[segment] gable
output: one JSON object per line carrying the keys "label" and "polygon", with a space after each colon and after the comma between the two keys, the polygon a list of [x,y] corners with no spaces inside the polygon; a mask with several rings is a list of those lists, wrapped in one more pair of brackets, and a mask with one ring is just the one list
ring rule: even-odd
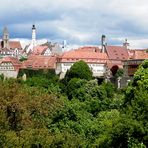
{"label": "gable", "polygon": [[52,53],[50,49],[48,47],[47,50],[46,48],[42,54],[45,55],[51,55]]}

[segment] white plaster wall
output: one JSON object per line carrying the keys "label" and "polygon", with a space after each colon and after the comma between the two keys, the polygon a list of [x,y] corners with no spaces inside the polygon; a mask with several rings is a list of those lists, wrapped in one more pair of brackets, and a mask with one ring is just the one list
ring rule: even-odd
{"label": "white plaster wall", "polygon": [[1,75],[2,73],[5,77],[10,78],[17,78],[18,72],[19,71],[9,71],[3,70],[5,71],[1,70],[0,73]]}
{"label": "white plaster wall", "polygon": [[61,63],[56,63],[56,67],[55,72],[56,74],[60,74],[62,71]]}
{"label": "white plaster wall", "polygon": [[[106,69],[105,64],[97,64],[91,63],[93,64],[88,64],[88,65],[92,71],[93,72],[93,76],[98,77],[103,77],[106,71]],[[60,74],[60,78],[64,78],[64,77],[66,73],[68,69],[69,71],[70,67],[75,63],[58,63],[57,66],[56,70],[56,74]]]}
{"label": "white plaster wall", "polygon": [[69,70],[74,63],[61,63],[62,72],[65,72],[66,74],[67,70]]}
{"label": "white plaster wall", "polygon": [[105,64],[88,64],[93,73],[93,76],[97,77],[101,77],[105,75],[104,74],[106,71]]}

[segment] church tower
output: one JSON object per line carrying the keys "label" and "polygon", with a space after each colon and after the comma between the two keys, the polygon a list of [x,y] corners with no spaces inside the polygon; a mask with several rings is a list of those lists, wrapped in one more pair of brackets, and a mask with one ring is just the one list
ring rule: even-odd
{"label": "church tower", "polygon": [[4,48],[8,48],[9,49],[10,48],[9,43],[9,33],[7,27],[5,27],[3,31],[3,36],[2,40],[3,44],[2,47]]}
{"label": "church tower", "polygon": [[26,49],[26,53],[33,52],[33,48],[37,45],[36,40],[36,28],[34,24],[32,26],[32,39],[30,44]]}
{"label": "church tower", "polygon": [[32,27],[32,43],[30,43],[34,46],[32,47],[36,46],[36,28],[34,24]]}

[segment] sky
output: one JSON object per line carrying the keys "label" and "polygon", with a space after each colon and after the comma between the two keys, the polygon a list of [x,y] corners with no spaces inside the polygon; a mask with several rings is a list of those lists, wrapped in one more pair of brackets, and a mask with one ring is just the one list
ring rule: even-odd
{"label": "sky", "polygon": [[105,34],[107,38],[107,45],[119,45],[123,43],[126,37],[132,48],[148,48],[148,0],[33,0],[1,0],[0,11],[0,35],[2,38],[2,33],[4,26],[7,26],[10,34],[10,39],[16,39],[27,40],[31,39],[31,32],[32,24],[35,24],[37,29],[37,39],[42,41],[42,39],[60,42],[66,40],[68,44],[79,45],[101,45],[101,35]]}

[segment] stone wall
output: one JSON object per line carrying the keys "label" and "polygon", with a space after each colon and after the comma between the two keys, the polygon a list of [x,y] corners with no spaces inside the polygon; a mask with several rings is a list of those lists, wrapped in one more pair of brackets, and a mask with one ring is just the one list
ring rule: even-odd
{"label": "stone wall", "polygon": [[[110,80],[112,83],[115,84],[116,87],[118,88],[120,87],[120,88],[123,88],[126,87],[128,85],[128,83],[133,80],[133,77],[128,77],[128,76],[125,76],[123,77],[119,80],[113,77],[111,77]],[[121,83],[119,84],[119,83]],[[119,86],[120,85],[120,86]]]}

